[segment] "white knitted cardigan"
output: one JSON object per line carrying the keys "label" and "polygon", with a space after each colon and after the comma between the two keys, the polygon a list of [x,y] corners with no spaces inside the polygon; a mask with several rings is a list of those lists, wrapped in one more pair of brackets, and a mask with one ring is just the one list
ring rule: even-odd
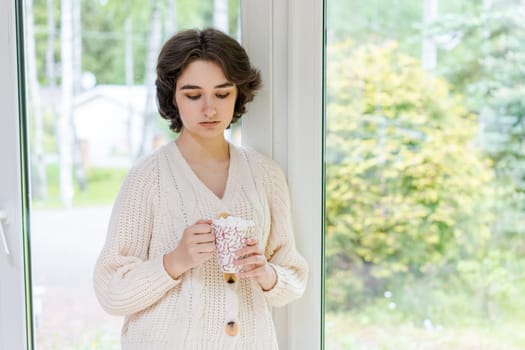
{"label": "white knitted cardigan", "polygon": [[[204,349],[208,350],[229,349],[278,349],[270,307],[285,305],[301,296],[305,289],[308,271],[306,261],[296,250],[292,227],[288,187],[283,173],[275,162],[252,150],[230,145],[230,165],[224,196],[219,198],[201,182],[181,154],[175,142],[171,142],[140,162],[131,169],[122,186],[114,205],[105,245],[97,262],[94,273],[95,292],[102,306],[108,313],[126,316],[122,331],[122,348],[127,350],[186,349]],[[163,268],[162,256],[176,247],[185,228],[200,219],[212,219],[221,211],[255,221],[257,236],[268,260],[277,271],[278,281],[271,291],[264,291],[254,279],[243,279],[234,284],[225,284],[216,257],[189,271],[174,281]],[[225,325],[232,321],[238,323],[240,330],[236,337],[225,334]]]}

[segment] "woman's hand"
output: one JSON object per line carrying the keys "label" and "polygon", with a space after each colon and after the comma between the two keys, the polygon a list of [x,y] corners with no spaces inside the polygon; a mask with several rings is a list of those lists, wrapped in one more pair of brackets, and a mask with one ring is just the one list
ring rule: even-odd
{"label": "woman's hand", "polygon": [[198,266],[213,257],[215,250],[215,238],[211,231],[211,220],[198,220],[195,224],[188,226],[184,231],[178,246],[172,251],[164,256],[163,261],[165,269],[172,278],[176,279],[184,273],[194,267]]}
{"label": "woman's hand", "polygon": [[246,247],[237,251],[236,254],[238,257],[234,264],[241,267],[241,272],[237,275],[241,278],[255,278],[261,286],[263,290],[267,291],[273,288],[277,282],[277,275],[274,269],[271,267],[259,246],[257,238],[249,238]]}

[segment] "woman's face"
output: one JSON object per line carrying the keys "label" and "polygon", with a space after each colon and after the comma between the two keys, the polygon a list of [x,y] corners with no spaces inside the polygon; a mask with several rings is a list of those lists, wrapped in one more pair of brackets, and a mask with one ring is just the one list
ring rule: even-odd
{"label": "woman's face", "polygon": [[237,89],[235,85],[226,78],[220,66],[210,61],[198,60],[189,64],[177,81],[174,102],[178,108],[181,119],[183,124],[182,133],[189,133],[201,138],[206,138],[223,137],[224,130],[228,127],[232,120],[237,93]]}

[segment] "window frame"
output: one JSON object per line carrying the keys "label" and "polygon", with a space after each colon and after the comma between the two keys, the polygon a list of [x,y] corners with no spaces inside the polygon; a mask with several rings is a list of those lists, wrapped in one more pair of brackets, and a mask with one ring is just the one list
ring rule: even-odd
{"label": "window frame", "polygon": [[23,64],[23,9],[23,1],[19,0],[0,1],[0,23],[2,23],[4,35],[0,36],[0,48],[3,53],[0,58],[0,104],[3,116],[0,120],[0,157],[3,169],[0,173],[0,208],[3,218],[1,222],[5,236],[8,254],[0,237],[0,274],[1,278],[0,289],[0,349],[33,349],[32,331],[32,318],[30,298],[31,293],[28,247],[27,227],[28,217],[28,178],[26,152],[26,133],[25,120],[19,116],[25,115],[25,89],[23,84],[25,71]]}
{"label": "window frame", "polygon": [[[279,342],[282,349],[311,349],[314,343],[322,349],[323,281],[323,129],[324,0],[269,0],[261,1],[241,0],[242,40],[256,66],[261,69],[265,86],[243,120],[243,142],[263,152],[277,161],[288,176],[297,246],[309,263],[309,279],[307,289],[303,297],[285,308],[274,310]],[[0,119],[0,155],[5,171],[0,172],[0,209],[7,213],[8,223],[3,225],[11,254],[7,256],[0,246],[0,272],[2,279],[0,286],[0,348],[33,349],[30,274],[28,225],[29,199],[25,117],[25,100],[23,50],[23,0],[9,0],[0,2],[0,20],[6,34],[0,37],[0,47],[5,54],[0,58],[0,104],[5,117]]]}
{"label": "window frame", "polygon": [[312,344],[319,344],[318,348],[323,348],[323,304],[324,204],[324,144],[323,140],[324,130],[324,64],[325,2],[321,0],[273,0],[261,1],[241,0],[242,42],[254,64],[261,70],[264,88],[249,109],[248,115],[243,118],[242,131],[243,144],[257,149],[276,160],[282,167],[288,177],[297,247],[309,263],[309,282],[304,296],[287,307],[274,310],[274,316],[280,349],[313,349]]}

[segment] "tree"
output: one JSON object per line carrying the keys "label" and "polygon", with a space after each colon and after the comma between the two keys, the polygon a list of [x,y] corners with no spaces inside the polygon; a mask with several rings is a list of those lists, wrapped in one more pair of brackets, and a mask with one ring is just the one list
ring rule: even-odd
{"label": "tree", "polygon": [[228,0],[214,0],[213,22],[214,28],[218,29],[226,33],[230,32],[229,31],[228,5]]}
{"label": "tree", "polygon": [[155,77],[156,71],[155,69],[157,56],[160,50],[161,40],[161,22],[159,4],[155,1],[154,1],[151,21],[150,32],[148,40],[148,52],[145,63],[145,69],[146,75],[145,84],[147,89],[147,93],[144,117],[144,121],[141,145],[138,155],[141,156],[151,151],[153,146],[155,119],[158,115],[156,110],[154,101],[155,95]]}
{"label": "tree", "polygon": [[328,120],[327,155],[327,244],[328,296],[333,305],[350,305],[356,301],[356,288],[366,284],[372,294],[380,292],[382,284],[395,276],[409,273],[417,276],[435,272],[465,257],[484,253],[490,234],[490,213],[484,201],[491,196],[489,184],[492,178],[491,166],[474,145],[477,128],[476,116],[468,112],[461,97],[450,93],[450,88],[444,80],[434,77],[422,69],[420,61],[400,53],[394,41],[383,45],[354,47],[350,44],[338,44],[330,48],[328,53],[332,60],[328,72],[327,110]]}
{"label": "tree", "polygon": [[175,33],[178,27],[177,12],[177,5],[175,0],[167,0],[167,7],[165,23],[165,37],[168,38]]}
{"label": "tree", "polygon": [[58,133],[57,137],[58,141],[60,182],[60,195],[63,206],[71,207],[74,194],[72,176],[73,151],[72,132],[73,96],[73,50],[72,46],[73,40],[73,0],[62,0],[61,9],[61,65],[62,69],[61,80],[62,101],[61,102],[62,108],[60,117],[58,121]]}
{"label": "tree", "polygon": [[[425,70],[432,72],[435,70],[437,62],[437,46],[434,39],[430,36],[426,35],[423,35],[422,52],[422,65]],[[423,16],[424,26],[426,27],[434,21],[437,15],[438,0],[424,0],[424,11]]]}
{"label": "tree", "polygon": [[498,200],[493,209],[498,218],[493,227],[493,231],[502,238],[497,243],[515,248],[518,243],[525,250],[525,240],[518,240],[525,227],[525,170],[523,163],[525,159],[525,85],[522,68],[525,64],[525,26],[523,19],[525,3],[515,0],[500,0],[488,1],[484,0],[458,14],[450,14],[439,17],[434,27],[437,34],[452,33],[461,33],[461,40],[458,45],[440,60],[439,71],[456,85],[457,91],[463,92],[467,97],[466,101],[469,109],[480,115],[479,124],[478,143],[493,162],[496,176],[493,187],[498,191]]}
{"label": "tree", "polygon": [[27,60],[29,87],[29,92],[31,103],[31,109],[34,128],[34,135],[32,139],[33,151],[31,155],[31,162],[34,170],[32,178],[32,193],[35,198],[42,200],[47,197],[47,179],[45,165],[45,157],[43,145],[43,120],[42,109],[36,62],[35,36],[34,29],[33,0],[29,0],[26,4],[26,10],[27,24],[26,31],[28,39],[27,42]]}

